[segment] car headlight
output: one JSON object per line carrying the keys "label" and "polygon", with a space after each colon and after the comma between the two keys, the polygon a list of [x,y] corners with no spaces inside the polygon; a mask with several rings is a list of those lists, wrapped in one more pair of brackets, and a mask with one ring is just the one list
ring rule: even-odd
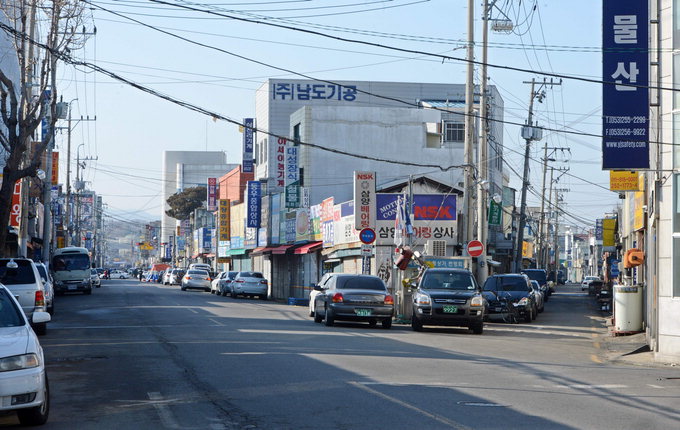
{"label": "car headlight", "polygon": [[417,293],[415,297],[416,303],[416,304],[421,305],[431,305],[431,299],[429,295],[422,293]]}
{"label": "car headlight", "polygon": [[528,303],[528,299],[527,297],[523,297],[516,303],[520,306],[526,306]]}
{"label": "car headlight", "polygon": [[30,368],[38,367],[40,363],[37,354],[31,353],[29,354],[19,355],[15,356],[7,357],[0,359],[0,372],[18,370]]}
{"label": "car headlight", "polygon": [[471,299],[470,306],[474,307],[478,307],[483,306],[483,298],[480,296],[476,296]]}

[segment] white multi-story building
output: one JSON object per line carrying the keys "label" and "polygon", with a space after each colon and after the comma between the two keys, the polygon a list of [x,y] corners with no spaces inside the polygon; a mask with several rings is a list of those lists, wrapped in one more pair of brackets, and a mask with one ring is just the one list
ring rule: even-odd
{"label": "white multi-story building", "polygon": [[[351,200],[352,172],[356,170],[376,171],[378,185],[423,174],[460,189],[463,182],[463,169],[453,167],[463,165],[465,84],[453,84],[351,81],[340,81],[332,83],[308,80],[269,80],[258,90],[256,98],[256,124],[259,130],[294,139],[317,146],[299,145],[300,180],[303,186],[310,189],[312,204],[319,203],[324,197],[334,196],[336,201]],[[267,181],[270,191],[284,187],[285,165],[280,154],[286,142],[265,133],[258,133],[254,148],[255,178]],[[494,185],[491,191],[500,193],[502,189],[502,136],[503,100],[493,86],[489,88],[489,136],[488,161],[490,181]]]}
{"label": "white multi-story building", "polygon": [[163,189],[162,193],[163,203],[161,207],[161,243],[167,243],[176,230],[177,220],[166,215],[168,208],[167,199],[172,195],[187,188],[199,186],[207,186],[207,178],[218,178],[234,168],[238,164],[228,164],[226,153],[219,151],[163,151],[162,185]]}

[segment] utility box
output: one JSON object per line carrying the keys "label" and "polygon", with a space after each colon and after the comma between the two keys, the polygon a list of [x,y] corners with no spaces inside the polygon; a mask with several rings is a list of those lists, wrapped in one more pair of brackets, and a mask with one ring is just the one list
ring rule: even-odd
{"label": "utility box", "polygon": [[623,334],[636,333],[642,331],[643,299],[642,295],[643,289],[642,285],[633,286],[615,285],[613,289],[614,299],[614,332],[617,334]]}

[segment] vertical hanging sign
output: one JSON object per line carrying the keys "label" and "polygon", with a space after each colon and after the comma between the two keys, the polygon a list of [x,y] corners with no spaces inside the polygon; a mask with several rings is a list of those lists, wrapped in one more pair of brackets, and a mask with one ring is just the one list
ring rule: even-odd
{"label": "vertical hanging sign", "polygon": [[261,183],[258,181],[247,181],[247,223],[246,227],[251,228],[259,228],[261,219]]}
{"label": "vertical hanging sign", "polygon": [[53,151],[52,154],[52,171],[51,184],[54,185],[58,185],[59,163],[59,152],[57,151]]}
{"label": "vertical hanging sign", "polygon": [[360,230],[367,228],[374,228],[376,221],[376,191],[375,193],[376,176],[375,172],[370,172],[354,171],[354,196],[355,218],[355,229]]}
{"label": "vertical hanging sign", "polygon": [[21,216],[21,193],[22,185],[21,180],[17,180],[15,184],[12,196],[12,200],[10,212],[10,217],[9,226],[19,228],[20,224]]}
{"label": "vertical hanging sign", "polygon": [[299,175],[298,152],[298,147],[292,144],[285,147],[285,182],[286,208],[298,208],[301,204],[300,181]]}
{"label": "vertical hanging sign", "polygon": [[217,178],[208,178],[207,195],[207,209],[210,213],[217,210]]}
{"label": "vertical hanging sign", "polygon": [[637,1],[603,0],[603,81],[604,79],[602,106],[603,115],[602,168],[606,170],[613,169],[624,170],[649,168],[649,105],[648,2]]}
{"label": "vertical hanging sign", "polygon": [[243,118],[243,147],[242,168],[242,172],[247,173],[252,173],[254,170],[253,162],[254,144],[254,129],[255,125],[254,118]]}
{"label": "vertical hanging sign", "polygon": [[226,199],[219,199],[218,202],[218,242],[226,241],[230,241],[230,200]]}

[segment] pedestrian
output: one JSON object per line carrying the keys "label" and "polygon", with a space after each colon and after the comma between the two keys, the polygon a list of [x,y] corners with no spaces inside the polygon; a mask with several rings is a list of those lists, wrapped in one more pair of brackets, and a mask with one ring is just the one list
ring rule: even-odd
{"label": "pedestrian", "polygon": [[138,273],[139,281],[142,282],[143,276],[143,270],[139,269]]}

